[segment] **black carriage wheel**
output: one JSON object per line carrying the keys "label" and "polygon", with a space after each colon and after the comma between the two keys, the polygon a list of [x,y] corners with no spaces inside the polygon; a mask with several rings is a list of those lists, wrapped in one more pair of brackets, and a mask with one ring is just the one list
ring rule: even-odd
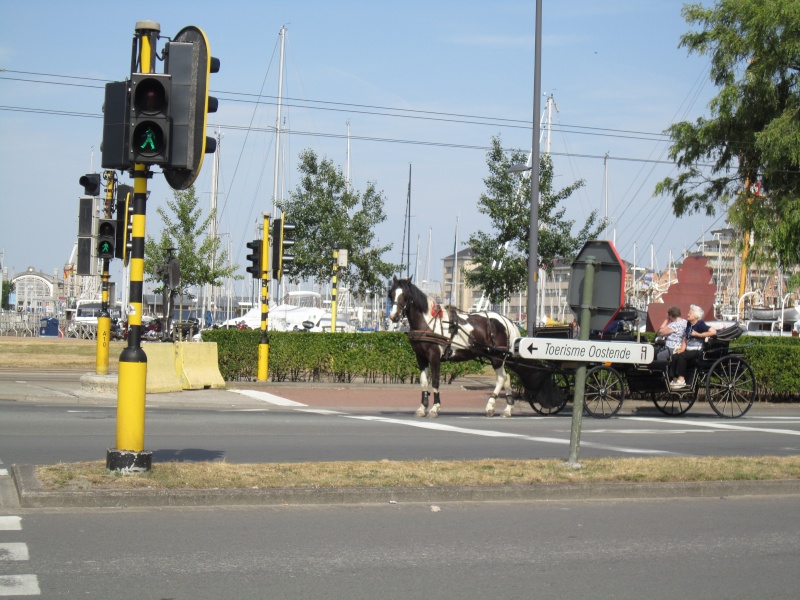
{"label": "black carriage wheel", "polygon": [[540,403],[526,391],[525,396],[533,410],[542,415],[554,415],[562,411],[566,405],[571,395],[574,384],[574,376],[562,373],[557,373],[553,375],[554,381],[562,393],[561,401],[557,404],[553,406],[545,406]]}
{"label": "black carriage wheel", "polygon": [[611,367],[600,365],[592,368],[587,372],[584,399],[584,408],[589,415],[598,418],[608,418],[618,413],[624,400],[624,385],[621,375]]}
{"label": "black carriage wheel", "polygon": [[757,395],[757,389],[756,380],[752,368],[745,360],[737,356],[724,356],[716,361],[711,367],[706,378],[706,397],[711,407],[721,418],[737,418],[743,416],[751,407]]}
{"label": "black carriage wheel", "polygon": [[673,391],[654,394],[653,401],[656,407],[664,414],[670,416],[679,416],[685,414],[694,404],[697,398],[697,389],[693,390],[689,390],[682,392]]}

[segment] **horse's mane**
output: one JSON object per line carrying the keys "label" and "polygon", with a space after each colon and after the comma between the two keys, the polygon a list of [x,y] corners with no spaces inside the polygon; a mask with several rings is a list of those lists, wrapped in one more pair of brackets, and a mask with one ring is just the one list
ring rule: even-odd
{"label": "horse's mane", "polygon": [[412,283],[410,279],[402,279],[397,282],[403,290],[403,295],[409,297],[412,303],[420,307],[425,312],[429,310],[428,297],[419,288]]}

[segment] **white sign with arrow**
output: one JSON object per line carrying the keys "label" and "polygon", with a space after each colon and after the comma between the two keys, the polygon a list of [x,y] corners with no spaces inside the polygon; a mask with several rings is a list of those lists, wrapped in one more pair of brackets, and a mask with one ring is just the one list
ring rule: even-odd
{"label": "white sign with arrow", "polygon": [[519,339],[515,346],[516,354],[522,358],[546,360],[648,364],[654,360],[654,347],[649,344],[640,344],[632,342],[615,342],[553,339],[525,337]]}

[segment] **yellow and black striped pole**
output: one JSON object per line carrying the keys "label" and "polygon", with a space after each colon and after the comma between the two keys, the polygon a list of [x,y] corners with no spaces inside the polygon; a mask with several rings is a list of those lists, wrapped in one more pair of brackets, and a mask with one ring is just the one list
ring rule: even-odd
{"label": "yellow and black striped pole", "polygon": [[[104,257],[102,264],[101,289],[101,310],[98,316],[96,347],[96,375],[108,375],[111,320],[109,310],[109,271],[110,259]],[[114,171],[105,171],[106,185],[106,195],[104,209],[104,215],[106,219],[112,218],[114,190],[116,180]]]}
{"label": "yellow and black striped pole", "polygon": [[332,301],[331,308],[332,312],[331,317],[331,332],[336,333],[337,304],[338,286],[338,274],[339,252],[338,244],[333,247],[333,264],[332,287],[331,296],[332,294]]}
{"label": "yellow and black striped pole", "polygon": [[[128,344],[120,355],[117,400],[116,448],[107,450],[107,468],[112,471],[137,472],[151,471],[151,452],[144,451],[147,356],[141,347],[146,207],[147,193],[147,180],[152,176],[148,165],[136,163],[132,172],[134,186],[132,216],[129,307],[128,320],[129,325]],[[136,34],[134,45],[138,44],[139,72],[151,74],[154,70],[156,55],[156,44],[160,30],[159,24],[151,21],[141,21],[136,23]]]}
{"label": "yellow and black striped pole", "polygon": [[261,324],[260,322],[261,335],[258,350],[258,358],[257,381],[268,381],[269,357],[268,317],[269,307],[268,303],[269,297],[269,282],[270,274],[269,270],[270,264],[269,258],[270,254],[269,234],[270,230],[270,213],[264,213],[263,218],[263,236],[261,250],[260,271],[261,269]]}

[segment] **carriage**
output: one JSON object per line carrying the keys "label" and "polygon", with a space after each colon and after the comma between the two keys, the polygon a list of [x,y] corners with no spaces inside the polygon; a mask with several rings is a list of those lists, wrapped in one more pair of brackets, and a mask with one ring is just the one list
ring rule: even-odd
{"label": "carriage", "polygon": [[[587,367],[586,383],[584,395],[584,410],[595,418],[608,418],[618,413],[627,397],[651,400],[659,411],[670,416],[684,415],[699,399],[705,399],[717,415],[724,418],[738,418],[747,413],[757,396],[757,384],[752,368],[745,359],[741,347],[730,347],[730,343],[742,335],[743,329],[737,324],[717,332],[715,336],[708,338],[701,355],[691,366],[686,379],[687,386],[677,390],[670,387],[669,360],[657,360],[648,364],[590,363]],[[573,396],[574,373],[578,363],[531,361],[520,358],[518,348],[508,368],[517,374],[524,388],[523,396],[537,413],[545,415],[558,414]],[[558,393],[543,394],[534,387],[532,377],[540,370],[549,371]],[[542,328],[535,331],[534,336],[545,337],[565,337],[567,328]],[[605,340],[635,342],[634,336],[625,330]],[[655,342],[656,357],[661,343]],[[622,312],[623,319],[631,316]],[[600,333],[590,337],[597,339]]]}
{"label": "carriage", "polygon": [[[575,374],[580,364],[588,365],[583,407],[590,416],[606,419],[618,413],[627,395],[650,399],[661,412],[673,416],[685,414],[702,395],[720,417],[739,418],[749,410],[757,396],[757,386],[753,370],[744,358],[740,348],[731,348],[730,343],[744,333],[738,324],[720,331],[706,341],[704,351],[687,374],[687,386],[679,390],[671,389],[667,361],[658,361],[647,364],[600,362],[587,364],[566,360],[541,360],[520,357],[520,332],[506,317],[493,312],[463,313],[451,306],[443,306],[414,286],[410,279],[394,279],[387,295],[391,305],[390,320],[395,323],[405,320],[409,327],[408,336],[420,370],[421,401],[415,416],[435,418],[440,411],[440,362],[480,358],[490,362],[496,374],[496,383],[486,407],[486,416],[495,415],[495,402],[508,383],[507,370],[516,375],[523,389],[523,396],[537,413],[550,416],[561,411],[573,395]],[[636,322],[636,310],[618,311],[616,318],[630,327],[605,340],[636,343],[629,324]],[[570,339],[573,333],[569,326],[539,328],[534,331],[534,337]],[[502,414],[509,418],[514,402],[513,397],[506,391],[506,407]],[[430,390],[434,398],[433,407],[428,406]]]}

